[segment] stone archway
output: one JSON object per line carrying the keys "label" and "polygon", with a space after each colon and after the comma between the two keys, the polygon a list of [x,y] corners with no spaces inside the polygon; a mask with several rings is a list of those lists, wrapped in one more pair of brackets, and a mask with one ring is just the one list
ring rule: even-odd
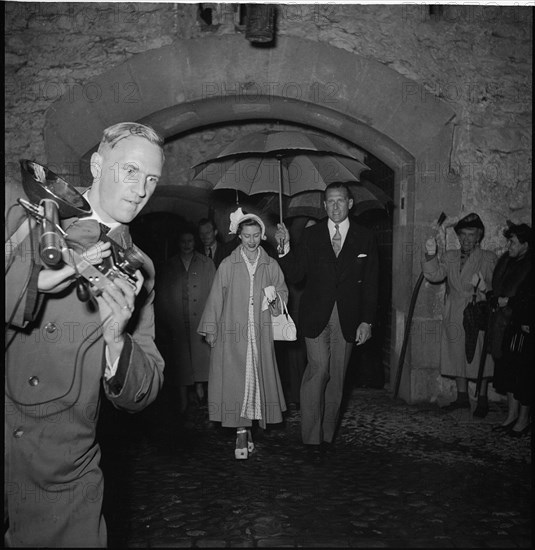
{"label": "stone archway", "polygon": [[[45,144],[49,164],[76,183],[88,172],[89,157],[99,140],[103,128],[122,120],[135,120],[151,124],[167,137],[215,123],[261,119],[273,119],[307,125],[341,137],[370,152],[390,167],[395,172],[395,198],[393,261],[394,267],[392,305],[394,309],[392,367],[396,367],[413,283],[419,272],[420,250],[412,244],[422,242],[422,227],[438,217],[439,211],[459,211],[461,197],[460,182],[448,175],[454,128],[454,113],[447,104],[422,92],[421,86],[378,62],[320,43],[289,37],[279,37],[275,49],[253,48],[240,35],[229,35],[177,42],[172,45],[140,54],[63,97],[48,110],[45,131]],[[425,400],[436,394],[437,343],[413,342],[406,354],[411,367],[404,375],[399,395],[410,401]],[[433,319],[431,306],[427,304],[414,313],[422,321]]]}

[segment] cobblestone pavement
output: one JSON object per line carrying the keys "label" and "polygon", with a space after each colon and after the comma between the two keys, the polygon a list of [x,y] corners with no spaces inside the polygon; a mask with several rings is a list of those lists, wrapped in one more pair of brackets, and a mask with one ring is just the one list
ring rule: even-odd
{"label": "cobblestone pavement", "polygon": [[445,413],[436,404],[412,405],[393,399],[387,390],[357,388],[351,391],[333,452],[329,452],[321,463],[311,461],[300,442],[298,410],[289,412],[283,425],[255,433],[256,450],[247,461],[234,459],[234,431],[206,425],[206,408],[195,411],[192,430],[179,430],[161,403],[117,423],[109,411],[103,415],[110,425],[102,436],[106,485],[105,507],[111,547],[284,547],[531,548],[531,437],[515,439],[491,429],[505,417],[505,404],[491,401],[489,414],[484,420],[473,418],[469,409]]}

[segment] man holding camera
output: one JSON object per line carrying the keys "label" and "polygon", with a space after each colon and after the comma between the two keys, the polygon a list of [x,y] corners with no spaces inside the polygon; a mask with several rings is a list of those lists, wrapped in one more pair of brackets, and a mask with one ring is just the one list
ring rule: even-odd
{"label": "man holding camera", "polygon": [[[14,249],[12,262],[6,274],[6,375],[5,443],[6,455],[5,494],[7,529],[4,542],[6,546],[60,547],[103,547],[107,545],[106,525],[102,515],[103,479],[99,466],[100,450],[95,438],[101,385],[107,398],[118,408],[131,412],[142,410],[154,400],[162,384],[164,363],[154,343],[153,301],[154,269],[151,260],[143,254],[144,266],[131,278],[121,273],[99,293],[92,288],[90,301],[81,301],[77,289],[80,275],[65,256],[65,263],[57,269],[46,268],[38,255],[39,225]],[[92,209],[91,216],[61,220],[67,243],[91,263],[98,264],[113,258],[115,247],[129,248],[132,244],[127,224],[133,220],[150,198],[160,177],[164,160],[161,137],[151,128],[137,123],[120,123],[106,129],[97,152],[91,157],[92,187],[84,194]]]}

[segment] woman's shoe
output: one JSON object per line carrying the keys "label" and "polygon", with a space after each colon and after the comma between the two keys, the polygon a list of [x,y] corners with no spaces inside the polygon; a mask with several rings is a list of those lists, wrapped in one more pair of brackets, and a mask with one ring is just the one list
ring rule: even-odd
{"label": "woman's shoe", "polygon": [[235,453],[235,458],[239,460],[248,458],[248,446],[240,447],[243,442],[244,438],[242,436],[241,441],[239,435],[247,434],[247,429],[238,429],[236,433],[237,433]]}
{"label": "woman's shoe", "polygon": [[237,460],[244,459],[248,459],[248,449],[246,448],[236,448],[235,451],[235,457]]}
{"label": "woman's shoe", "polygon": [[248,453],[252,453],[254,451],[255,447],[255,445],[252,439],[251,429],[247,429],[247,447]]}
{"label": "woman's shoe", "polygon": [[470,408],[470,401],[467,399],[456,399],[456,400],[450,403],[446,406],[442,407],[441,411],[442,410],[446,412],[450,412],[459,409],[463,409]]}

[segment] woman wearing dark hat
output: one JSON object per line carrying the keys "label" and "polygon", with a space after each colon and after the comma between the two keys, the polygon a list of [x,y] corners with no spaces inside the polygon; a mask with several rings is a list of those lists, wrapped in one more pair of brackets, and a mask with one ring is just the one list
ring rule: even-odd
{"label": "woman wearing dark hat", "polygon": [[[484,234],[484,226],[478,214],[472,213],[458,221],[454,228],[460,243],[460,250],[446,250],[441,256],[437,255],[437,244],[434,236],[426,241],[426,253],[422,268],[424,276],[429,282],[436,283],[446,282],[446,289],[441,336],[441,372],[442,376],[456,379],[457,399],[446,409],[470,408],[468,393],[468,380],[476,380],[480,362],[484,333],[480,331],[475,339],[475,348],[471,357],[467,357],[465,342],[466,335],[463,325],[463,313],[475,293],[477,301],[485,300],[485,291],[491,288],[492,275],[497,259],[493,252],[481,249],[480,244]],[[485,417],[488,411],[487,385],[493,373],[493,358],[488,354],[484,367],[482,383],[474,416]]]}
{"label": "woman wearing dark hat", "polygon": [[499,259],[495,269],[492,282],[494,311],[491,328],[491,350],[495,363],[493,385],[497,392],[507,395],[508,413],[503,423],[494,429],[506,431],[512,437],[519,437],[529,430],[529,420],[531,405],[533,398],[533,369],[532,365],[533,355],[532,341],[533,319],[533,288],[531,284],[531,228],[525,224],[516,225],[507,220],[508,227],[504,231],[504,235],[507,239],[507,250]]}

